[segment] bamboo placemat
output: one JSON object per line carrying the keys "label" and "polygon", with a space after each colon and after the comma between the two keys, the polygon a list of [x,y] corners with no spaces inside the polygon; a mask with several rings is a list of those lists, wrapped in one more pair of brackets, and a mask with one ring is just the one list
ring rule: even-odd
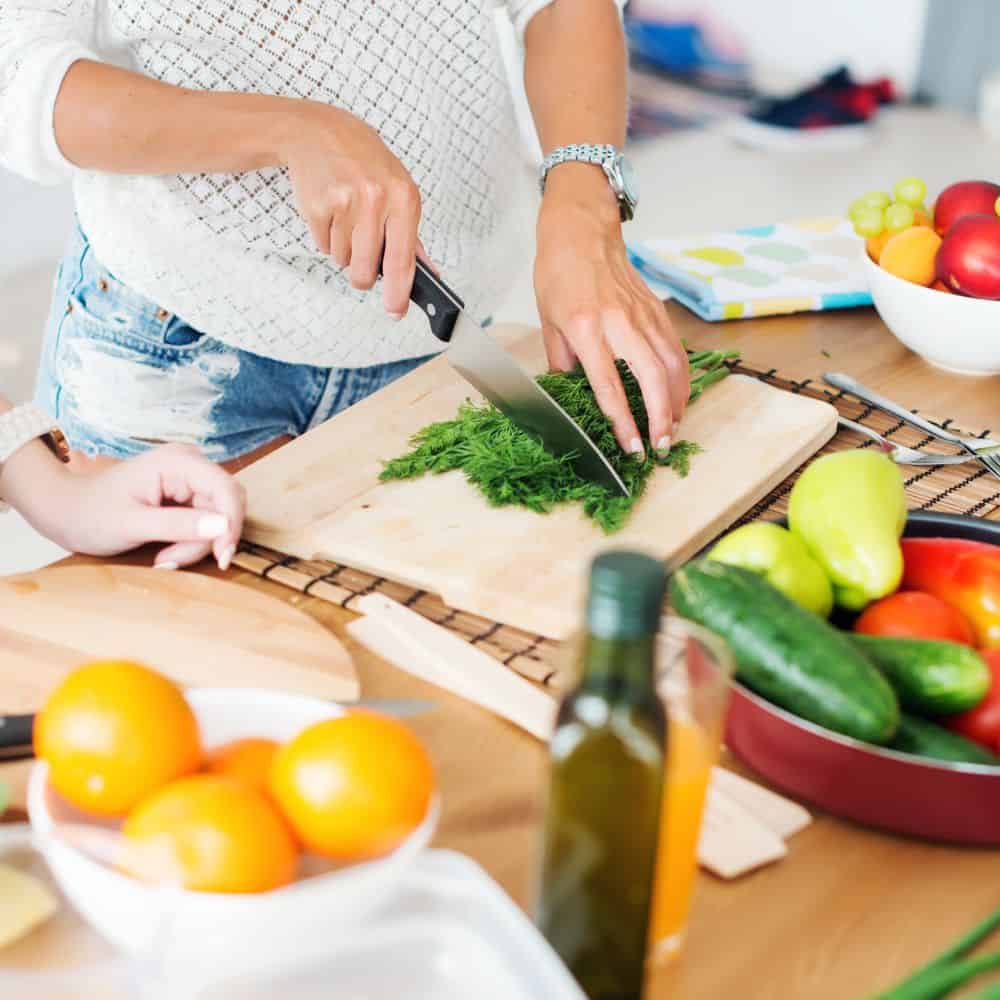
{"label": "bamboo placemat", "polygon": [[[244,543],[234,559],[235,564],[253,573],[319,599],[350,609],[357,598],[372,592],[382,593],[454,632],[534,682],[551,687],[559,687],[558,642],[446,606],[439,596],[333,562],[300,560],[251,543]],[[1000,514],[1000,482],[978,464],[969,464],[923,469],[903,468],[910,509],[988,517]],[[734,371],[755,377],[779,388],[830,402],[845,417],[876,430],[897,443],[930,451],[942,450],[932,438],[855,399],[812,380],[796,381],[784,377],[775,370],[763,371],[738,365]],[[797,471],[743,516],[739,523],[786,514],[788,495],[798,475]],[[871,441],[852,431],[840,430],[821,453],[871,445]],[[941,425],[967,435],[947,420]]]}

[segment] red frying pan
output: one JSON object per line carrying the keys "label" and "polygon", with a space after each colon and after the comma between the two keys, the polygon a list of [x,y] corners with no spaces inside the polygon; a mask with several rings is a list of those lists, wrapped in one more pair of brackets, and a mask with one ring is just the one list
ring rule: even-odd
{"label": "red frying pan", "polygon": [[[788,713],[735,682],[727,721],[726,744],[736,755],[774,785],[833,814],[886,831],[965,844],[1000,846],[1000,767],[932,761],[866,744],[830,731]],[[1000,544],[1000,523],[962,516],[915,512],[909,515],[905,532],[907,537],[958,537]]]}

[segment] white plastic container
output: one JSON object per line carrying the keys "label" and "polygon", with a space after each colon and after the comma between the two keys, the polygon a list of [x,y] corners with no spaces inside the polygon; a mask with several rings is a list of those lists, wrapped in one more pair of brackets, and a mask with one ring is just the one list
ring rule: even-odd
{"label": "white plastic container", "polygon": [[[533,925],[478,865],[454,851],[426,850],[399,884],[391,906],[342,934],[330,935],[329,948],[323,958],[268,976],[241,973],[237,978],[197,986],[177,974],[182,971],[166,962],[159,968],[119,956],[97,936],[81,942],[80,919],[70,911],[40,931],[45,938],[14,947],[0,963],[0,996],[26,1000],[79,1000],[83,997],[105,1000],[402,1000],[586,1000],[583,993]],[[48,881],[52,879],[41,860],[17,848],[3,857]],[[41,972],[37,968],[40,947],[43,954],[59,956],[57,966]]]}
{"label": "white plastic container", "polygon": [[432,850],[425,852],[408,874],[392,906],[338,945],[323,962],[285,977],[254,981],[247,977],[221,984],[204,994],[203,1000],[327,1000],[334,997],[355,1000],[550,1000],[585,1000],[585,995],[536,928],[477,864],[452,851]]}
{"label": "white plastic container", "polygon": [[[50,791],[47,766],[41,761],[33,767],[28,789],[28,812],[35,840],[62,891],[87,922],[129,957],[194,985],[249,973],[255,975],[290,969],[323,958],[355,934],[357,926],[394,895],[434,834],[440,806],[435,798],[424,822],[399,848],[384,858],[307,878],[272,892],[244,895],[203,893],[144,885],[95,859],[59,837],[55,825],[87,820]],[[344,714],[338,705],[318,699],[250,689],[193,689],[185,694],[197,716],[206,748],[251,735],[287,740],[312,723]]]}

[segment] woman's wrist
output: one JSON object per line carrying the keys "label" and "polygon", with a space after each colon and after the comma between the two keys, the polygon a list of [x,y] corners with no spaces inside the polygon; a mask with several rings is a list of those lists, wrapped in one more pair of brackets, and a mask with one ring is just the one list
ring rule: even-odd
{"label": "woman's wrist", "polygon": [[12,506],[33,525],[51,537],[53,527],[57,527],[60,516],[66,508],[67,493],[74,478],[65,464],[58,459],[41,440],[35,439],[21,448],[0,465],[0,500]]}
{"label": "woman's wrist", "polygon": [[552,169],[547,176],[542,204],[542,214],[583,211],[593,216],[594,220],[608,226],[621,227],[621,215],[618,201],[602,168],[594,164],[579,162],[566,162]]}
{"label": "woman's wrist", "polygon": [[296,147],[301,147],[304,137],[330,130],[331,124],[338,116],[350,114],[333,106],[304,99],[278,98],[267,98],[268,104],[261,108],[258,117],[258,133],[260,137],[261,153],[267,159],[266,166],[288,166]]}

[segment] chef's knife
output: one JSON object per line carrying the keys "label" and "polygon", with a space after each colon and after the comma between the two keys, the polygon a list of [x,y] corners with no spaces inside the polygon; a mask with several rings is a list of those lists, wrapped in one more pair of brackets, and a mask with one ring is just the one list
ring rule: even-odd
{"label": "chef's knife", "polygon": [[24,715],[0,716],[0,761],[22,757],[31,756],[32,731],[34,716],[29,714]]}
{"label": "chef's knife", "polygon": [[630,491],[603,454],[577,424],[499,344],[481,325],[465,312],[463,301],[418,259],[410,298],[428,317],[432,331],[437,338],[449,345],[445,355],[454,369],[518,426],[539,438],[548,451],[557,456],[571,455],[574,468],[582,477],[628,497]]}
{"label": "chef's knife", "polygon": [[[33,756],[32,743],[32,732],[35,715],[31,714],[0,716],[0,761],[25,758]],[[435,704],[430,701],[418,699],[367,698],[354,702],[332,702],[346,709],[364,709],[396,718],[406,718],[421,714],[434,708]]]}

